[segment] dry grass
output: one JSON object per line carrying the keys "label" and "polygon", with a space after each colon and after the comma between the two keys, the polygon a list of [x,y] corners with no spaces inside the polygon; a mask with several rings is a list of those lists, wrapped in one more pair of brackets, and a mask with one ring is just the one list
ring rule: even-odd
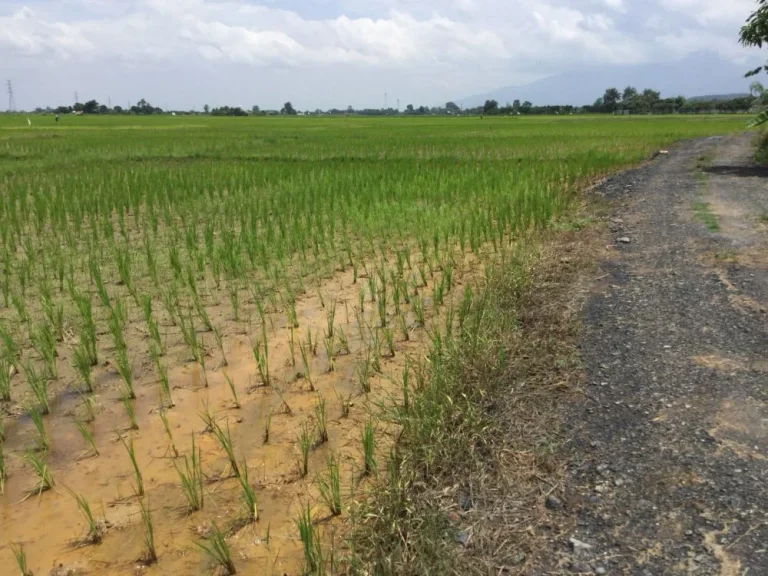
{"label": "dry grass", "polygon": [[542,524],[548,523],[545,497],[559,492],[564,466],[561,457],[561,402],[576,388],[581,374],[577,351],[578,315],[601,238],[591,227],[577,232],[552,233],[527,244],[539,248],[517,252],[489,282],[484,301],[474,301],[462,335],[444,344],[442,355],[429,358],[429,386],[413,395],[411,407],[389,415],[402,426],[402,433],[391,456],[387,474],[381,474],[368,499],[356,509],[348,568],[351,573],[401,574],[478,574],[525,573],[535,557]]}

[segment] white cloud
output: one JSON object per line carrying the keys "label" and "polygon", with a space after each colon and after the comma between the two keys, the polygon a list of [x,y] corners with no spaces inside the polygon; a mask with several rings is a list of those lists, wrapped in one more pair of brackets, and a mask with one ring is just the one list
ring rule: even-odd
{"label": "white cloud", "polygon": [[681,13],[695,20],[704,26],[717,26],[730,27],[734,25],[744,23],[749,14],[755,10],[757,6],[755,0],[659,0],[659,4],[668,11]]}
{"label": "white cloud", "polygon": [[[104,73],[119,70],[118,65],[146,71],[162,70],[163,77],[184,72],[206,84],[225,65],[251,69],[257,76],[283,73],[310,92],[333,92],[346,85],[359,94],[367,94],[361,76],[422,95],[450,90],[451,96],[521,82],[581,66],[663,61],[701,50],[713,50],[732,60],[742,59],[746,53],[737,43],[738,28],[754,6],[754,0],[569,0],[307,0],[1,0],[0,5],[0,61],[10,69],[38,79],[42,68],[61,69],[62,64],[77,65],[81,83],[102,81]],[[333,76],[333,87],[322,84]],[[384,85],[374,91],[384,93]]]}

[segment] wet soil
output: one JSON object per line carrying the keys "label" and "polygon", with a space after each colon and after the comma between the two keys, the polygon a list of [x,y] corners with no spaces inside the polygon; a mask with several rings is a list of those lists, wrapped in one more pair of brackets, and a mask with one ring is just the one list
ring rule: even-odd
{"label": "wet soil", "polygon": [[[207,312],[223,334],[223,348],[217,347],[212,333],[198,330],[207,352],[205,373],[191,358],[175,327],[167,320],[161,327],[168,350],[162,361],[168,366],[174,406],[165,410],[179,457],[175,457],[160,417],[161,390],[147,352],[148,337],[141,321],[130,322],[125,338],[132,357],[137,398],[133,404],[138,429],[133,431],[121,401],[121,382],[110,360],[113,351],[101,346],[102,363],[94,369],[94,420],[88,425],[100,453],[96,456],[73,424],[87,417],[71,366],[72,346],[66,340],[58,346],[58,379],[50,385],[57,393],[44,420],[51,446],[42,456],[50,468],[55,484],[52,490],[27,498],[36,481],[25,455],[36,447],[37,434],[21,401],[6,406],[4,451],[8,478],[0,498],[0,565],[15,566],[9,542],[24,546],[30,568],[36,575],[59,571],[82,574],[209,574],[211,564],[192,543],[206,535],[213,521],[230,535],[228,540],[238,572],[257,574],[301,574],[303,555],[295,521],[306,504],[328,548],[341,542],[347,506],[364,494],[368,483],[362,476],[361,430],[368,420],[374,423],[378,453],[384,455],[396,431],[378,417],[379,408],[400,401],[400,384],[407,357],[412,371],[418,369],[428,347],[430,326],[445,324],[444,310],[462,295],[464,287],[482,279],[482,267],[470,252],[456,258],[452,289],[442,306],[436,306],[430,296],[442,273],[438,270],[423,283],[414,270],[410,291],[425,299],[426,327],[418,325],[410,304],[401,303],[408,336],[407,341],[390,302],[387,315],[394,342],[394,357],[388,352],[377,305],[367,293],[360,313],[360,286],[368,286],[365,275],[355,280],[352,271],[339,272],[297,298],[296,309],[299,327],[291,333],[285,310],[266,314],[271,386],[262,385],[252,347],[262,334],[255,306],[236,323],[226,299],[207,306]],[[258,499],[259,517],[257,523],[238,528],[243,513],[239,481],[233,475],[226,455],[199,415],[207,411],[224,430],[228,425],[238,460],[246,463]],[[140,560],[144,533],[131,462],[121,440],[133,439],[154,524],[158,563],[145,567]],[[177,469],[190,452],[192,435],[202,453],[205,499],[204,509],[188,515]],[[325,472],[328,455],[339,457],[344,513],[332,518],[320,497],[316,478]],[[322,398],[326,402],[329,442],[315,445],[309,457],[309,475],[300,477],[298,438],[304,423],[316,438],[316,408]],[[105,519],[109,527],[101,544],[79,545],[86,525],[69,490],[85,496],[97,520]],[[323,339],[328,329],[329,308],[335,300],[335,368],[332,372]],[[369,370],[371,391],[363,394],[360,381],[360,363],[372,354],[379,356],[381,371]],[[12,397],[23,400],[26,387],[22,373],[12,377]],[[304,369],[299,345],[308,349],[308,332],[316,343],[317,353],[308,352],[309,378]],[[224,375],[234,382],[241,406],[237,409]],[[373,352],[371,340],[375,332],[381,342],[378,354]],[[342,351],[338,335],[344,333],[350,349]],[[342,401],[350,403],[349,415],[342,414]],[[269,421],[269,441],[263,436]],[[293,361],[290,342],[294,340]]]}

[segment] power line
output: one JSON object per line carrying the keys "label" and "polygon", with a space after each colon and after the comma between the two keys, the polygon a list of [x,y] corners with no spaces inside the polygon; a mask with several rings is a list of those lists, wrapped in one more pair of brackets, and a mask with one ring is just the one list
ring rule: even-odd
{"label": "power line", "polygon": [[12,84],[12,80],[7,80],[8,102],[8,112],[12,112],[16,110],[16,106],[14,96]]}

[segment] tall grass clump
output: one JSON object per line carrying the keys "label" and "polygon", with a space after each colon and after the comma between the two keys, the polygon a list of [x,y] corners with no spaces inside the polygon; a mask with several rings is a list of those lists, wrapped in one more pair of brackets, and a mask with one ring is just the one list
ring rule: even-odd
{"label": "tall grass clump", "polygon": [[137,496],[142,497],[144,494],[144,490],[143,477],[137,461],[132,437],[127,443],[121,435],[120,439],[128,454],[134,471],[135,485],[135,491]]}
{"label": "tall grass clump", "polygon": [[302,510],[296,523],[302,545],[304,556],[304,574],[320,576],[324,573],[325,565],[320,537],[313,524],[309,505],[307,504]]}
{"label": "tall grass clump", "polygon": [[205,555],[209,557],[221,571],[223,574],[230,575],[236,574],[236,569],[232,558],[231,551],[227,543],[224,535],[215,522],[212,522],[212,527],[209,535],[207,541],[194,541],[195,545],[199,547]]}
{"label": "tall grass clump", "polygon": [[233,476],[240,477],[240,472],[239,467],[236,459],[228,421],[227,420],[226,432],[216,423],[213,424],[212,432],[227,455]]}
{"label": "tall grass clump", "polygon": [[242,474],[238,476],[242,491],[242,498],[244,510],[245,511],[244,520],[247,523],[252,523],[258,521],[258,500],[255,491],[249,482],[248,475],[248,470],[247,463],[243,460],[242,470]]}
{"label": "tall grass clump", "polygon": [[71,495],[76,501],[78,508],[86,520],[87,530],[87,534],[83,541],[85,542],[94,544],[99,543],[102,539],[104,531],[104,525],[96,521],[91,510],[90,505],[84,496],[68,489]]}
{"label": "tall grass clump", "polygon": [[203,483],[204,479],[202,469],[202,450],[196,448],[194,434],[192,434],[192,441],[191,456],[184,456],[184,469],[180,468],[176,462],[173,462],[179,475],[183,492],[187,501],[187,511],[191,513],[202,509],[204,504],[204,496]]}
{"label": "tall grass clump", "polygon": [[20,576],[32,576],[32,571],[28,569],[27,562],[26,553],[24,549],[23,545],[8,544],[14,556],[16,563]]}
{"label": "tall grass clump", "polygon": [[144,529],[143,542],[144,548],[141,560],[146,565],[150,565],[157,562],[157,554],[155,545],[154,530],[154,525],[151,515],[149,497],[145,505],[144,498],[139,499],[142,524]]}
{"label": "tall grass clump", "polygon": [[341,514],[342,510],[340,480],[340,475],[338,461],[336,457],[330,455],[327,459],[327,468],[325,476],[318,475],[317,480],[317,484],[322,498],[332,515],[336,516]]}

